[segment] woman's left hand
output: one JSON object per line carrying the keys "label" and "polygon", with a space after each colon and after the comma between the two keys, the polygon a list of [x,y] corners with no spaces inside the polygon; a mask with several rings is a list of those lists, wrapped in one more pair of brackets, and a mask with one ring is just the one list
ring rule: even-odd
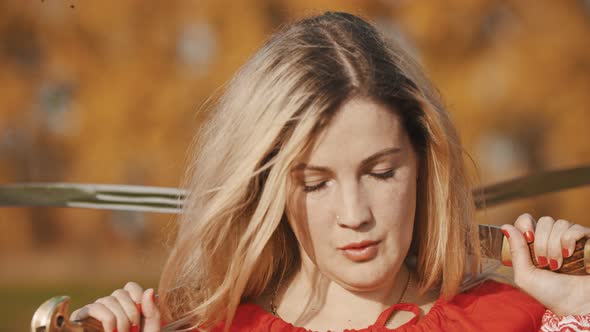
{"label": "woman's left hand", "polygon": [[543,266],[548,266],[553,270],[560,269],[564,255],[571,256],[576,241],[584,237],[590,237],[590,229],[561,219],[555,220],[550,217],[542,217],[536,222],[530,214],[523,214],[516,221],[514,225],[502,225],[503,233],[508,234],[514,272],[514,278],[516,285],[533,297],[554,313],[558,315],[590,314],[590,275],[566,275],[535,267],[532,262],[527,242],[534,243],[534,249],[538,262]]}

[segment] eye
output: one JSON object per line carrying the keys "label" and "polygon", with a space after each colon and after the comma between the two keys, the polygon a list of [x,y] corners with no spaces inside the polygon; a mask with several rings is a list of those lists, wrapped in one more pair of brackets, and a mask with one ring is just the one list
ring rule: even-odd
{"label": "eye", "polygon": [[309,186],[305,185],[303,187],[303,191],[307,193],[310,192],[318,191],[325,187],[326,183],[326,181],[324,181],[317,184]]}
{"label": "eye", "polygon": [[377,179],[383,180],[387,179],[392,178],[395,173],[394,169],[390,169],[390,170],[384,172],[376,173],[369,173],[370,176]]}

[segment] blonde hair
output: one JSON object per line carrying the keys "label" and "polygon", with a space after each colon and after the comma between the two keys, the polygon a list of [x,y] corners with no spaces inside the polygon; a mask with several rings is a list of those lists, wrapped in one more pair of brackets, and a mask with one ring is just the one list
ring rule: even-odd
{"label": "blonde hair", "polygon": [[[436,288],[447,298],[456,294],[466,272],[477,273],[479,254],[476,227],[472,222],[473,208],[470,185],[467,179],[459,138],[439,97],[415,62],[397,45],[388,42],[367,22],[351,14],[329,12],[322,15],[301,20],[285,27],[271,37],[259,51],[237,72],[216,104],[212,116],[196,138],[184,185],[189,191],[179,223],[177,238],[163,272],[159,287],[162,318],[171,324],[168,329],[207,327],[224,320],[228,327],[240,302],[255,298],[275,286],[277,280],[292,273],[300,261],[296,240],[288,224],[285,208],[288,197],[288,174],[293,163],[309,146],[343,103],[352,97],[365,97],[385,105],[399,114],[420,160],[416,218],[411,254],[416,256],[416,272],[421,292]],[[474,259],[468,259],[468,251],[474,254]]]}

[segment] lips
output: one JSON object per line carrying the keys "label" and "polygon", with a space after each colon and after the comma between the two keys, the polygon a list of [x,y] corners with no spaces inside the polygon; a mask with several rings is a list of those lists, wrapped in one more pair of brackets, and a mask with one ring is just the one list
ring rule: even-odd
{"label": "lips", "polygon": [[378,248],[380,241],[361,241],[363,242],[351,243],[343,247],[338,248],[346,258],[352,261],[357,262],[362,262],[370,260],[376,257],[378,253]]}
{"label": "lips", "polygon": [[345,246],[337,248],[342,250],[351,249],[361,249],[365,247],[373,245],[378,243],[380,241],[373,241],[367,240],[363,241],[354,243],[351,243]]}

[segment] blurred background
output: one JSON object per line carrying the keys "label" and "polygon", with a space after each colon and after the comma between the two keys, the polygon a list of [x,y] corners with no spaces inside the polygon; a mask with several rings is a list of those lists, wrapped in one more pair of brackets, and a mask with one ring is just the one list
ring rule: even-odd
{"label": "blurred background", "polygon": [[[29,182],[69,182],[127,184],[178,187],[186,150],[201,121],[196,111],[282,23],[328,10],[348,11],[372,20],[388,37],[404,45],[421,63],[442,94],[460,132],[468,154],[474,159],[480,184],[489,184],[540,171],[590,164],[590,0],[542,1],[494,1],[474,0],[424,1],[369,0],[343,1],[330,0],[154,1],[4,0],[0,2],[0,183]],[[146,287],[155,287],[175,228],[173,215],[74,209],[24,208],[0,208],[0,330],[25,331],[36,308],[52,295],[70,294],[73,308],[108,294],[133,279]],[[512,223],[522,212],[563,218],[589,226],[588,210],[589,186],[503,204],[478,213],[478,222],[495,224]]]}

